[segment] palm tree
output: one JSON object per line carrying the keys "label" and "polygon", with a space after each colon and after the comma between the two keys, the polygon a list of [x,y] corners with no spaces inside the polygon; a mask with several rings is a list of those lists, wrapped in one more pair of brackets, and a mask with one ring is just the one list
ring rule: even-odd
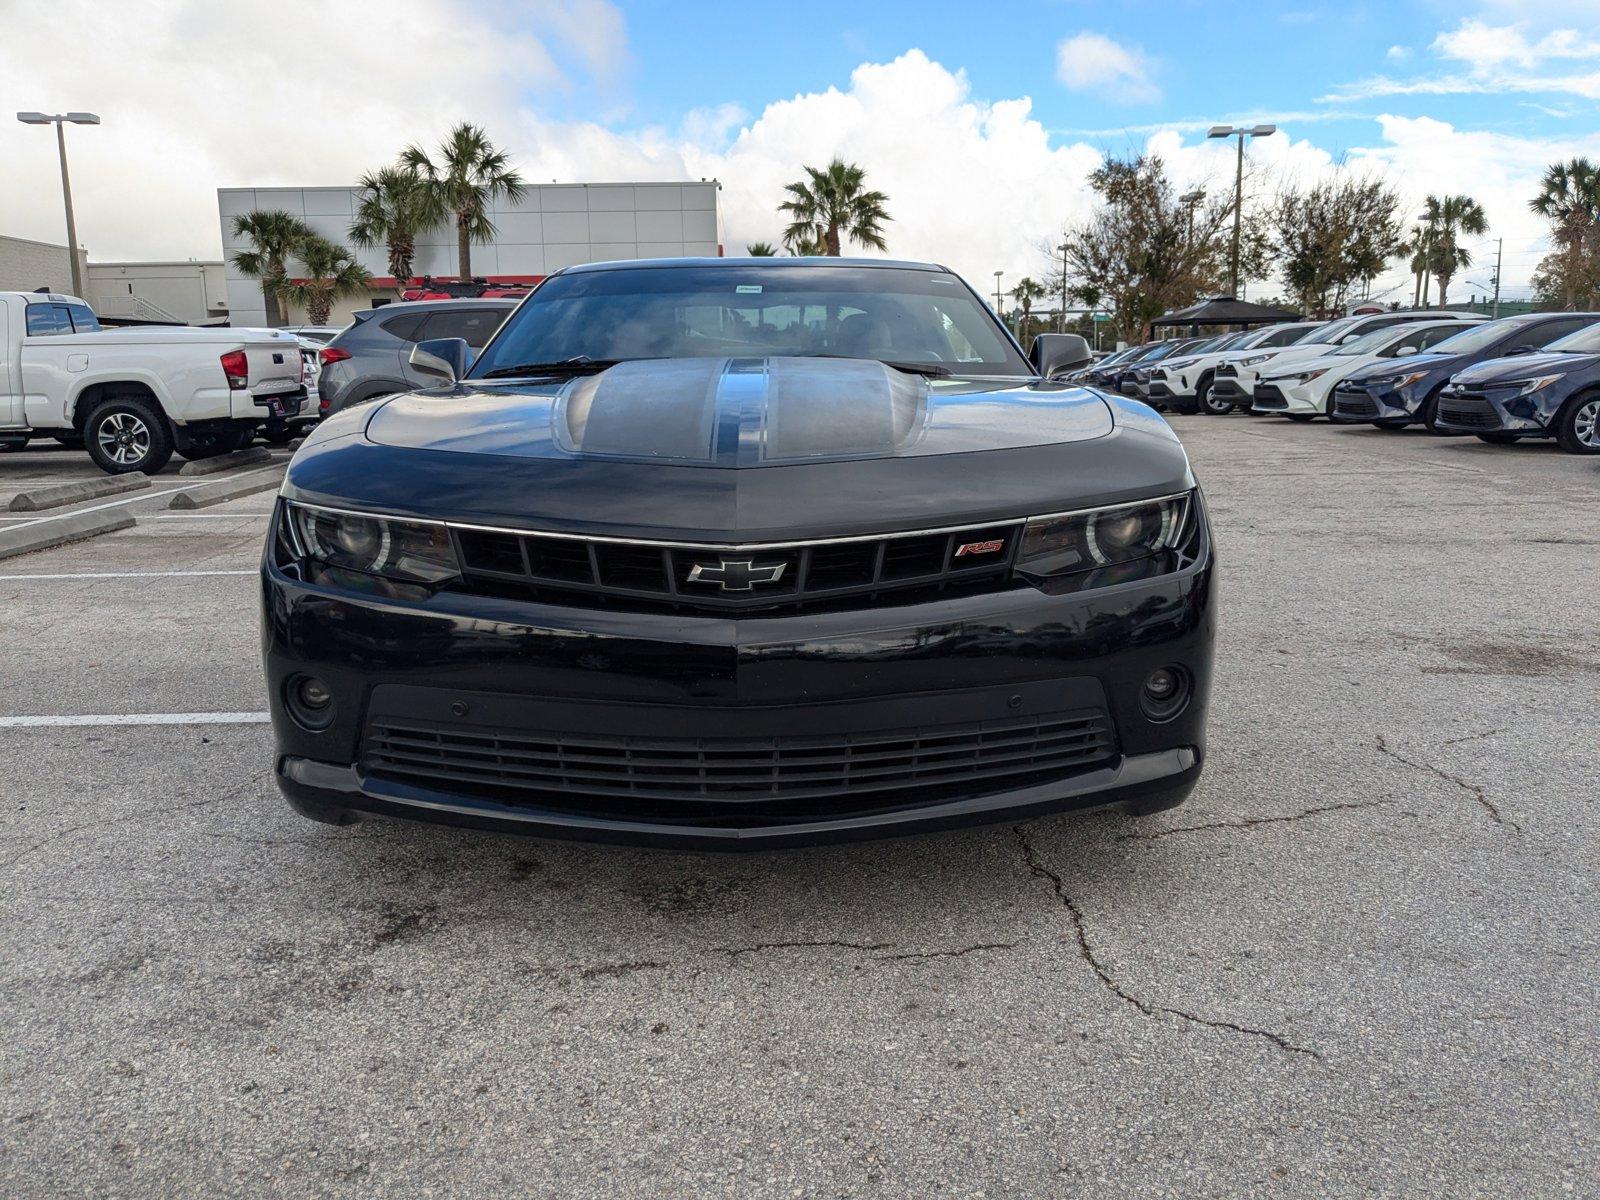
{"label": "palm tree", "polygon": [[1427,227],[1419,225],[1412,232],[1411,236],[1403,243],[1402,252],[1411,254],[1409,265],[1415,279],[1413,307],[1420,307],[1422,302],[1424,279],[1429,269],[1429,246],[1431,234]]}
{"label": "palm tree", "polygon": [[417,234],[440,223],[446,215],[437,195],[417,172],[402,166],[391,166],[365,175],[360,181],[361,195],[348,235],[357,246],[369,248],[383,244],[386,248],[388,267],[397,289],[403,292],[412,276]]}
{"label": "palm tree", "polygon": [[526,191],[521,175],[509,165],[509,156],[490,142],[482,128],[467,122],[456,126],[437,149],[437,163],[419,145],[410,145],[401,153],[400,164],[423,177],[430,193],[442,210],[454,216],[457,231],[459,277],[464,281],[471,279],[471,243],[488,241],[495,235],[495,227],[488,214],[492,203],[501,196],[515,203]]}
{"label": "palm tree", "polygon": [[777,250],[769,243],[763,241],[747,245],[747,254],[752,257],[772,257],[777,255]]}
{"label": "palm tree", "polygon": [[334,300],[365,291],[371,280],[370,272],[356,261],[349,250],[313,234],[295,251],[306,269],[306,278],[283,282],[279,288],[281,294],[305,306],[308,324],[326,325]]}
{"label": "palm tree", "polygon": [[1473,266],[1473,255],[1457,241],[1460,235],[1482,236],[1487,230],[1487,218],[1481,206],[1471,197],[1459,194],[1442,197],[1428,196],[1425,203],[1426,218],[1433,231],[1432,246],[1428,261],[1432,274],[1438,281],[1438,301],[1441,307],[1447,305],[1447,292],[1451,277]]}
{"label": "palm tree", "polygon": [[1576,307],[1578,299],[1576,292],[1585,245],[1600,214],[1600,170],[1587,158],[1580,157],[1549,165],[1541,181],[1539,194],[1530,202],[1530,209],[1553,223],[1556,241],[1562,246],[1566,259],[1564,307],[1570,310]]}
{"label": "palm tree", "polygon": [[783,236],[783,245],[789,254],[796,257],[820,256],[825,253],[822,243],[820,230],[813,226],[796,223],[788,227]]}
{"label": "palm tree", "polygon": [[865,189],[865,170],[835,157],[824,170],[803,167],[808,179],[785,186],[791,198],[778,207],[793,219],[785,235],[786,242],[791,236],[817,236],[824,255],[840,256],[843,240],[848,238],[868,248],[884,251],[887,247],[880,226],[891,219],[886,210],[887,197],[884,193]]}
{"label": "palm tree", "polygon": [[1044,286],[1029,277],[1024,277],[1011,289],[1010,294],[1020,307],[1020,319],[1017,326],[1017,331],[1019,338],[1023,336],[1029,325],[1032,303],[1036,300],[1044,298],[1047,293]]}
{"label": "palm tree", "polygon": [[278,293],[287,276],[286,262],[313,233],[303,220],[284,210],[255,210],[233,218],[232,235],[249,239],[251,249],[234,252],[232,263],[245,274],[261,281],[267,323],[271,328],[284,324]]}

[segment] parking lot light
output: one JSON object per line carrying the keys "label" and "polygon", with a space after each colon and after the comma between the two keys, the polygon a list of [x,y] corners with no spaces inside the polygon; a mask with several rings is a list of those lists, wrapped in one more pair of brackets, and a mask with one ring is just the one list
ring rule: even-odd
{"label": "parking lot light", "polygon": [[77,111],[60,114],[49,114],[33,111],[17,112],[17,118],[21,123],[37,125],[55,124],[57,132],[58,148],[65,210],[72,293],[82,299],[85,291],[78,256],[78,247],[72,202],[64,136],[64,124],[69,123],[81,125],[100,125],[99,115],[89,112]]}
{"label": "parking lot light", "polygon": [[1236,181],[1230,266],[1230,294],[1237,299],[1240,289],[1239,269],[1242,195],[1242,169],[1245,138],[1267,137],[1278,132],[1275,124],[1260,124],[1249,127],[1217,125],[1210,128],[1206,137],[1213,138],[1237,137]]}

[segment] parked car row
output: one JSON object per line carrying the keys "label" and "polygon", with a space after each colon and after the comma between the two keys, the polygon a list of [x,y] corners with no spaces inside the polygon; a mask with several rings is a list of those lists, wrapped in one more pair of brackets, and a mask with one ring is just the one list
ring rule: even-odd
{"label": "parked car row", "polygon": [[1205,339],[1170,339],[1122,349],[1070,378],[1175,411],[1219,415],[1238,409],[1305,422],[1324,416],[1341,424],[1368,423],[1387,429],[1419,424],[1437,433],[1473,434],[1490,443],[1507,443],[1530,437],[1553,437],[1569,453],[1600,453],[1600,313],[1533,313],[1493,320],[1472,312],[1420,309],[1278,325]]}

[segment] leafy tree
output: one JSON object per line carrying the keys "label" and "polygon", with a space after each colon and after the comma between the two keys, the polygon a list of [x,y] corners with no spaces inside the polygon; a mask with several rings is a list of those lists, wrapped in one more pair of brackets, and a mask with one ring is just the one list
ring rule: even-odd
{"label": "leafy tree", "polygon": [[747,254],[752,257],[772,257],[777,255],[777,250],[769,243],[763,241],[747,245]]}
{"label": "leafy tree", "polygon": [[1487,219],[1483,209],[1474,199],[1463,194],[1440,197],[1429,195],[1425,205],[1425,220],[1432,231],[1426,264],[1438,282],[1438,304],[1446,306],[1449,282],[1456,273],[1469,269],[1473,264],[1473,257],[1470,251],[1459,243],[1460,235],[1481,236],[1487,232]]}
{"label": "leafy tree", "polygon": [[1108,159],[1088,177],[1098,204],[1089,219],[1066,230],[1050,291],[1057,293],[1064,268],[1070,294],[1088,306],[1110,308],[1114,335],[1122,341],[1142,340],[1151,320],[1165,312],[1191,304],[1203,296],[1216,294],[1227,281],[1232,221],[1232,196],[1194,207],[1183,203],[1159,156]]}
{"label": "leafy tree", "polygon": [[232,229],[234,236],[249,238],[250,249],[235,252],[231,260],[241,272],[260,281],[264,298],[267,324],[274,328],[284,324],[278,293],[287,277],[287,261],[307,239],[316,236],[303,220],[284,210],[256,210],[233,218]]}
{"label": "leafy tree", "polygon": [[481,127],[466,122],[455,127],[437,149],[435,159],[418,145],[408,146],[399,157],[401,165],[422,177],[434,203],[454,218],[458,241],[458,269],[461,280],[471,279],[471,244],[490,240],[497,231],[488,213],[494,201],[502,197],[514,202],[521,199],[527,189],[519,173],[510,166],[508,154],[493,145]]}
{"label": "leafy tree", "polygon": [[1389,259],[1403,252],[1407,245],[1399,216],[1400,200],[1394,189],[1376,178],[1341,176],[1304,189],[1290,188],[1279,196],[1272,214],[1274,249],[1282,261],[1282,277],[1304,312],[1326,316],[1343,311],[1356,285],[1381,273]]}
{"label": "leafy tree", "polygon": [[370,273],[356,261],[349,250],[313,234],[298,247],[296,252],[305,267],[306,275],[303,279],[283,282],[278,288],[282,295],[305,306],[308,323],[316,325],[327,324],[334,300],[364,292],[372,280]]}
{"label": "leafy tree", "polygon": [[807,179],[786,185],[790,198],[778,207],[792,218],[784,236],[786,243],[803,238],[818,240],[823,255],[840,256],[844,239],[852,240],[865,247],[882,251],[888,249],[880,227],[891,219],[886,210],[887,197],[883,192],[866,189],[864,169],[835,158],[822,170],[804,166]]}
{"label": "leafy tree", "polygon": [[395,279],[397,290],[403,291],[412,276],[418,234],[439,224],[446,215],[438,194],[415,170],[396,165],[366,174],[360,181],[361,194],[349,235],[356,245],[365,248],[385,245],[390,275]]}
{"label": "leafy tree", "polygon": [[1550,221],[1557,252],[1542,260],[1535,274],[1536,293],[1570,311],[1581,307],[1592,293],[1600,241],[1595,227],[1600,219],[1600,171],[1589,159],[1580,157],[1549,165],[1541,180],[1540,190],[1530,203],[1531,210]]}

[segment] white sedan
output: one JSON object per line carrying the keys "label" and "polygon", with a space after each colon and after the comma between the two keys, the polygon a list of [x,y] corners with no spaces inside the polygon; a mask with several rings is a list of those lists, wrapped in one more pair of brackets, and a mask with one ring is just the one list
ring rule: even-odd
{"label": "white sedan", "polygon": [[1300,358],[1279,364],[1265,364],[1254,387],[1252,410],[1258,413],[1274,413],[1305,422],[1329,412],[1329,401],[1334,384],[1359,368],[1378,361],[1421,353],[1436,343],[1463,331],[1460,319],[1431,322],[1420,321],[1377,329],[1317,356]]}

